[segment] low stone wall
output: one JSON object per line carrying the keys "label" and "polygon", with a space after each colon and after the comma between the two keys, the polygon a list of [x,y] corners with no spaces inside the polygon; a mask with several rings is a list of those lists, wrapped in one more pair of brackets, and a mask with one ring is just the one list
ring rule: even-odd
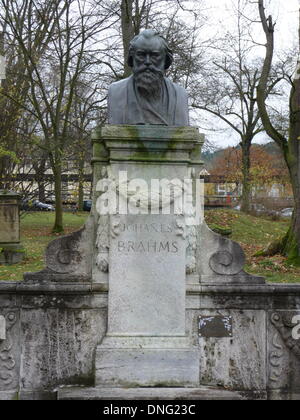
{"label": "low stone wall", "polygon": [[[213,386],[237,391],[249,398],[265,398],[300,399],[300,341],[292,338],[293,323],[292,318],[300,313],[300,285],[213,286],[188,285],[186,305],[187,309],[186,326],[188,334],[195,346],[199,346],[200,352],[199,368],[200,374],[199,386]],[[5,324],[5,337],[0,335],[0,399],[55,399],[57,388],[67,385],[93,386],[95,377],[94,363],[96,346],[100,343],[106,331],[107,317],[107,291],[105,285],[86,283],[0,283],[0,324]],[[199,337],[199,317],[230,319],[232,332],[215,337],[207,330],[204,336]]]}
{"label": "low stone wall", "polygon": [[6,340],[0,342],[0,399],[33,399],[56,398],[55,390],[58,386],[75,384],[93,386],[94,380],[94,354],[97,344],[101,341],[106,329],[107,293],[103,293],[102,288],[88,284],[50,284],[0,283],[0,314],[6,319]]}
{"label": "low stone wall", "polygon": [[[295,326],[291,321],[294,316],[300,314],[300,285],[257,285],[253,286],[199,286],[189,289],[187,298],[188,326],[190,333],[199,344],[201,352],[200,363],[200,385],[219,386],[240,391],[252,398],[279,398],[288,399],[293,398],[300,399],[300,340],[296,341],[292,337],[292,331]],[[221,315],[232,318],[232,337],[202,338],[197,337],[198,328],[197,321],[202,315],[209,316]]]}

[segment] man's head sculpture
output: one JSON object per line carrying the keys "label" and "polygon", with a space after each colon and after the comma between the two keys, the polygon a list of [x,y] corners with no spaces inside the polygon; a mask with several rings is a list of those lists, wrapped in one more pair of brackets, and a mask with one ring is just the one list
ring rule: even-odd
{"label": "man's head sculpture", "polygon": [[185,90],[165,77],[165,72],[171,65],[173,61],[173,54],[166,40],[154,30],[148,29],[134,37],[130,44],[128,60],[128,65],[133,69],[133,75],[128,78],[112,84],[109,89],[108,104],[109,124],[127,124],[138,125],[142,124],[180,126],[184,126],[189,125],[187,98]]}
{"label": "man's head sculpture", "polygon": [[150,99],[156,99],[160,96],[163,85],[163,81],[166,69],[168,69],[172,63],[173,59],[172,51],[168,47],[166,40],[153,30],[145,30],[131,41],[130,45],[128,61],[129,66],[133,68],[133,72],[136,86],[141,96]]}
{"label": "man's head sculpture", "polygon": [[148,29],[142,32],[138,35],[134,37],[130,43],[128,60],[128,64],[132,69],[134,66],[134,57],[137,51],[141,46],[144,47],[145,45],[150,46],[151,50],[155,49],[165,54],[164,69],[166,70],[172,65],[173,61],[173,52],[169,47],[167,42],[165,38],[161,36],[158,32]]}

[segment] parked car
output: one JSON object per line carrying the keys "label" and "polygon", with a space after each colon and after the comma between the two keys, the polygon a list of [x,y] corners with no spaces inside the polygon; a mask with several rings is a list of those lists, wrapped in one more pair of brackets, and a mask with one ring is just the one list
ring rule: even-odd
{"label": "parked car", "polygon": [[252,211],[258,215],[263,215],[268,213],[268,211],[265,207],[264,205],[257,203],[253,204],[252,205]]}
{"label": "parked car", "polygon": [[31,210],[42,211],[55,211],[55,207],[50,204],[43,203],[37,200],[34,200],[32,204]]}
{"label": "parked car", "polygon": [[285,208],[287,209],[283,209],[280,213],[281,217],[286,218],[291,218],[293,214],[293,208]]}

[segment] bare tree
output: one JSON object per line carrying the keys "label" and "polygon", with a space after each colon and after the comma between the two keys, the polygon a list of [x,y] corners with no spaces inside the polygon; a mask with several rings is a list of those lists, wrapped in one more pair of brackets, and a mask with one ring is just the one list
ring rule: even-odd
{"label": "bare tree", "polygon": [[[2,23],[2,32],[0,32],[0,54],[6,57],[7,68],[6,71],[6,80],[2,80],[0,87],[0,111],[1,115],[0,124],[0,189],[10,189],[9,183],[5,181],[13,171],[14,167],[18,162],[18,158],[19,150],[22,150],[23,134],[21,126],[22,122],[22,105],[26,100],[26,96],[28,92],[29,86],[24,77],[24,73],[20,71],[23,66],[21,58],[16,55],[15,47],[13,37],[6,40],[6,27]],[[13,96],[17,101],[10,100],[7,95]]]}
{"label": "bare tree", "polygon": [[[188,81],[187,74],[191,75],[193,71],[191,63],[202,56],[200,48],[196,54],[197,44],[196,40],[197,34],[197,30],[202,26],[204,21],[202,1],[194,1],[192,6],[190,1],[184,0],[120,0],[119,11],[117,7],[114,12],[120,16],[121,23],[122,45],[124,65],[123,66],[124,71],[122,77],[128,77],[131,73],[131,69],[127,63],[130,42],[134,36],[138,34],[143,29],[154,29],[166,38],[175,55],[177,73],[171,72],[170,76],[176,81],[180,80],[182,82]],[[185,22],[182,16],[183,11],[189,16],[189,21]],[[184,78],[181,76],[184,72]]]}
{"label": "bare tree", "polygon": [[96,94],[98,84],[91,79],[99,76],[96,74],[89,78],[79,80],[75,88],[75,96],[72,107],[72,111],[68,136],[72,139],[76,139],[76,141],[70,141],[70,145],[67,150],[66,156],[66,160],[73,163],[73,171],[78,173],[78,206],[79,211],[83,211],[84,192],[86,168],[92,157],[91,138],[91,132],[95,125],[104,123],[106,119],[106,113],[105,98],[98,98]]}
{"label": "bare tree", "polygon": [[78,0],[18,1],[1,0],[0,3],[6,11],[2,18],[17,42],[18,52],[21,56],[24,64],[24,71],[30,87],[30,92],[27,98],[26,110],[34,115],[38,120],[43,133],[44,141],[41,147],[47,151],[54,177],[55,191],[56,214],[53,232],[63,232],[62,195],[62,164],[64,155],[69,139],[68,135],[76,84],[80,77],[90,69],[95,62],[95,57],[89,51],[93,51],[93,44],[98,41],[99,34],[109,28],[114,23],[110,18],[113,12],[101,8],[101,4]]}
{"label": "bare tree", "polygon": [[[267,89],[268,81],[274,65],[274,40],[275,24],[271,15],[267,17],[263,0],[258,0],[258,7],[262,25],[266,38],[266,53],[261,73],[260,81],[257,90],[257,99],[262,121],[267,134],[277,143],[288,167],[294,196],[295,207],[291,225],[287,234],[277,245],[277,247],[272,247],[274,252],[280,252],[288,256],[289,261],[300,266],[300,163],[300,98],[299,61],[298,59],[297,70],[294,78],[288,77],[291,86],[288,112],[289,116],[289,126],[288,135],[286,135],[287,130],[279,130],[274,123],[269,109],[267,105]],[[299,52],[300,50],[300,24],[299,26]]]}
{"label": "bare tree", "polygon": [[[217,117],[239,135],[242,152],[242,200],[241,207],[243,211],[249,212],[251,205],[251,161],[250,156],[251,146],[255,136],[264,131],[260,118],[257,102],[256,89],[260,79],[260,71],[261,63],[258,57],[254,59],[256,46],[251,39],[252,23],[250,19],[246,19],[243,14],[246,4],[244,0],[239,0],[236,7],[237,33],[227,32],[222,41],[218,41],[214,48],[220,58],[213,57],[213,65],[206,69],[202,82],[206,88],[195,89],[193,108],[204,110]],[[275,94],[275,87],[282,76],[281,76],[278,68],[269,80],[266,87],[266,95]]]}

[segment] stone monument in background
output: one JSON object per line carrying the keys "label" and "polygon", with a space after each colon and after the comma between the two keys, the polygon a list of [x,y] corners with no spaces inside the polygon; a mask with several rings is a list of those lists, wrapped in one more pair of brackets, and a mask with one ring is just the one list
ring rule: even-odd
{"label": "stone monument in background", "polygon": [[6,265],[20,263],[23,259],[26,252],[20,242],[20,196],[16,193],[0,190],[0,264],[4,264]]}

